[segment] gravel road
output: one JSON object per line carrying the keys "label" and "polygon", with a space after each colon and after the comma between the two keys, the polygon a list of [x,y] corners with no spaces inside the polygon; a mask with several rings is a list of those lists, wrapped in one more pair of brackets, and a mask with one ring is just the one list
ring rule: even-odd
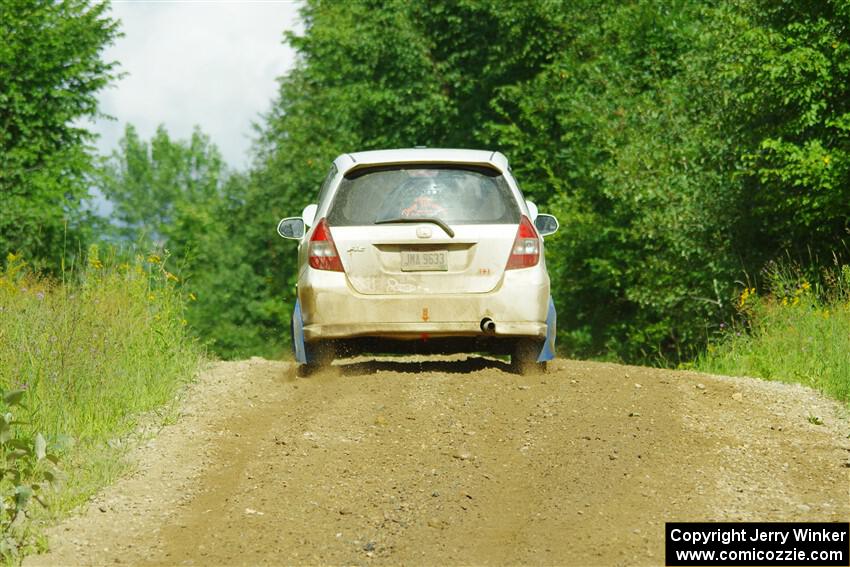
{"label": "gravel road", "polygon": [[608,364],[555,360],[546,376],[522,377],[509,373],[505,362],[473,357],[462,361],[406,359],[350,362],[332,373],[296,379],[288,363],[255,359],[215,364],[188,389],[180,419],[132,454],[138,471],[102,492],[76,516],[50,530],[51,553],[27,559],[27,565],[125,564],[162,565],[354,564],[459,565],[663,565],[664,521],[737,520],[764,521],[850,521],[850,426],[844,409],[809,389],[776,383]]}

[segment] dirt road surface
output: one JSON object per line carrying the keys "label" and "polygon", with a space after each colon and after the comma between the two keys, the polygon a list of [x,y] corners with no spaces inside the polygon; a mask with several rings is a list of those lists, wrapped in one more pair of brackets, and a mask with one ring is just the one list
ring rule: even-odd
{"label": "dirt road surface", "polygon": [[736,520],[767,521],[849,521],[850,513],[850,426],[841,407],[806,388],[766,382],[614,365],[556,360],[547,375],[527,378],[511,374],[503,362],[473,357],[462,362],[363,361],[346,364],[335,373],[296,379],[289,364],[258,359],[217,364],[190,387],[181,418],[132,454],[139,470],[104,491],[74,517],[50,531],[51,553],[28,559],[27,565],[127,564],[172,565],[350,564],[355,565],[663,565],[665,521]]}

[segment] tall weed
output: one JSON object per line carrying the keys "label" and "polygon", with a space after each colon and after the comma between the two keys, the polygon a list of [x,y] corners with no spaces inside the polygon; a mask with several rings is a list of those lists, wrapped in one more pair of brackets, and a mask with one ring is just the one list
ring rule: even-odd
{"label": "tall weed", "polygon": [[65,275],[65,282],[52,281],[31,272],[23,258],[10,254],[0,277],[0,389],[26,391],[25,436],[40,432],[51,446],[58,447],[68,479],[57,504],[61,510],[73,507],[111,479],[121,470],[118,458],[122,441],[137,427],[139,418],[173,400],[179,387],[195,374],[201,360],[201,349],[185,330],[184,300],[178,279],[166,269],[164,255],[155,253],[122,259],[112,248],[104,256],[97,247],[90,248],[84,265]]}
{"label": "tall weed", "polygon": [[823,272],[813,284],[799,269],[773,266],[767,273],[768,293],[760,296],[754,288],[746,287],[738,298],[739,321],[708,347],[707,352],[699,358],[695,366],[700,370],[730,375],[744,375],[807,385],[841,401],[850,403],[850,265]]}

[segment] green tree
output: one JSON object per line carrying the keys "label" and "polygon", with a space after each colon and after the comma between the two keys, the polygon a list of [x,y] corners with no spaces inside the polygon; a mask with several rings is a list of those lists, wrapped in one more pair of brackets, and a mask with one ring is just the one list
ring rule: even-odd
{"label": "green tree", "polygon": [[679,360],[692,354],[706,338],[706,325],[728,313],[727,299],[739,266],[731,249],[732,235],[738,223],[737,186],[727,173],[736,156],[724,133],[713,126],[722,120],[731,89],[728,79],[717,74],[726,45],[733,41],[741,24],[731,9],[674,1],[661,2],[599,3],[595,10],[585,5],[580,13],[552,13],[575,30],[542,71],[529,80],[502,88],[494,102],[501,115],[488,125],[490,144],[505,149],[527,191],[542,202],[548,201],[562,219],[562,232],[550,241],[548,255],[561,321],[563,346],[576,356],[614,356],[630,360]]}
{"label": "green tree", "polygon": [[[334,156],[346,151],[419,145],[492,148],[506,152],[527,195],[562,218],[562,232],[547,242],[548,263],[561,319],[561,343],[570,354],[670,363],[689,359],[731,314],[739,281],[791,247],[823,256],[846,235],[848,212],[847,9],[840,3],[755,0],[701,4],[682,0],[607,2],[601,0],[516,2],[457,0],[422,2],[360,0],[344,3],[308,0],[303,7],[304,33],[287,37],[299,55],[296,67],[279,81],[279,92],[258,130],[254,167],[246,175],[230,177],[216,197],[212,210],[166,192],[147,203],[126,201],[125,226],[142,226],[136,212],[152,210],[149,230],[176,241],[199,230],[203,238],[179,246],[208,256],[194,276],[212,295],[196,325],[207,325],[213,335],[215,315],[223,313],[219,346],[228,353],[271,352],[283,345],[294,295],[295,257],[293,246],[274,235],[274,223],[312,202]],[[136,175],[138,186],[150,186],[150,180]]]}
{"label": "green tree", "polygon": [[[289,38],[300,54],[300,65],[281,81],[280,94],[263,130],[258,161],[245,199],[252,209],[268,203],[275,217],[294,214],[312,199],[332,155],[350,150],[420,144],[489,147],[506,152],[527,195],[562,216],[562,233],[549,242],[548,258],[562,323],[562,345],[576,355],[673,362],[690,358],[732,309],[737,279],[758,269],[777,252],[778,240],[760,225],[773,214],[799,228],[796,203],[781,211],[765,191],[763,206],[754,208],[747,187],[767,174],[747,164],[764,163],[764,138],[790,126],[788,121],[770,119],[770,96],[784,96],[781,85],[768,82],[776,61],[770,48],[781,15],[799,19],[795,9],[814,10],[813,6],[743,0],[734,3],[696,4],[683,0],[612,2],[424,2],[420,3],[347,3],[307,2],[305,35]],[[263,227],[251,240],[258,247],[256,271],[268,279],[278,296],[292,302],[293,255]],[[844,30],[832,11],[818,29]],[[768,129],[757,138],[759,119]],[[811,222],[826,218],[814,212]]]}
{"label": "green tree", "polygon": [[164,126],[159,127],[149,142],[142,140],[133,125],[127,125],[118,149],[102,161],[96,179],[98,188],[112,205],[111,226],[107,234],[131,246],[139,246],[144,250],[164,247],[175,260],[176,272],[189,296],[187,318],[194,332],[218,354],[227,358],[259,353],[268,354],[257,319],[269,318],[262,303],[255,300],[262,290],[264,281],[256,277],[246,259],[246,237],[241,230],[254,219],[239,219],[243,212],[242,196],[246,182],[245,176],[228,173],[218,149],[197,126],[189,140],[172,140]]}
{"label": "green tree", "polygon": [[36,267],[57,268],[66,238],[73,242],[84,235],[86,216],[82,202],[88,198],[86,175],[90,171],[92,160],[89,146],[94,136],[81,124],[98,116],[96,93],[116,77],[116,64],[102,61],[102,52],[118,35],[118,23],[107,16],[108,3],[79,0],[8,0],[0,3],[0,197],[0,255],[21,251]]}
{"label": "green tree", "polygon": [[758,1],[748,11],[753,25],[747,32],[739,56],[743,66],[733,118],[739,125],[747,193],[762,230],[750,235],[768,259],[779,251],[788,250],[798,259],[809,263],[811,256],[829,263],[833,253],[845,256],[849,253],[846,241],[850,227],[850,5],[842,1],[794,2]]}
{"label": "green tree", "polygon": [[170,245],[187,244],[192,235],[203,231],[209,224],[208,214],[223,197],[222,187],[227,174],[219,150],[197,126],[187,142],[172,140],[163,125],[159,126],[149,144],[140,138],[134,126],[128,124],[117,150],[101,163],[95,185],[114,207],[111,216],[116,234],[132,241],[146,236],[156,241],[163,241]]}

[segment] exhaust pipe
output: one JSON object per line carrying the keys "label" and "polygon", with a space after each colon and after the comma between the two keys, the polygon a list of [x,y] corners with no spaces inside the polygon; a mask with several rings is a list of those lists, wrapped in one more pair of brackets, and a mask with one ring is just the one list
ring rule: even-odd
{"label": "exhaust pipe", "polygon": [[488,317],[486,317],[481,320],[480,327],[482,331],[486,334],[494,334],[495,332],[496,326],[494,321]]}

